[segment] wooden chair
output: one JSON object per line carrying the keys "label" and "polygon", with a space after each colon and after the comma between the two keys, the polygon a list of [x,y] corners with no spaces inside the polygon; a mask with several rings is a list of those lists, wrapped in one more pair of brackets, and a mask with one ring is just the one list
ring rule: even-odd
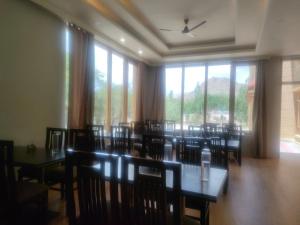
{"label": "wooden chair", "polygon": [[204,135],[204,130],[202,125],[189,125],[188,128],[188,136],[197,137],[203,137]]}
{"label": "wooden chair", "polygon": [[0,222],[3,220],[7,220],[9,224],[26,224],[27,219],[32,220],[32,218],[23,217],[23,210],[29,206],[33,204],[37,206],[37,211],[36,215],[38,216],[28,223],[35,224],[45,224],[46,220],[47,207],[48,201],[48,187],[43,185],[34,183],[26,182],[17,182],[15,179],[13,164],[13,141],[8,141],[0,140]]}
{"label": "wooden chair", "polygon": [[147,155],[156,160],[164,160],[165,152],[165,138],[163,135],[157,134],[145,134],[143,135],[143,139],[142,156],[146,157],[145,156]]}
{"label": "wooden chair", "polygon": [[[143,135],[146,129],[145,127],[145,123],[143,122],[138,121],[135,121],[131,122],[132,131],[134,135]],[[137,150],[141,155],[142,147],[142,140],[140,139],[135,139],[134,141],[133,139],[132,146],[133,150]]]}
{"label": "wooden chair", "polygon": [[75,150],[86,151],[93,151],[92,134],[91,130],[89,129],[69,129],[68,132],[68,148],[71,148]]}
{"label": "wooden chair", "polygon": [[164,133],[170,135],[174,135],[175,131],[175,127],[176,123],[174,120],[164,120]]}
{"label": "wooden chair", "polygon": [[203,123],[204,137],[209,138],[209,137],[213,137],[217,136],[217,128],[218,124],[214,123],[205,123],[204,125]]}
{"label": "wooden chair", "polygon": [[[61,193],[61,199],[65,198],[64,197],[65,189],[65,170],[64,165],[59,164],[46,168],[45,173],[44,179],[45,183],[53,190],[60,191]],[[65,151],[67,144],[67,129],[60,128],[46,127],[46,134],[45,151]],[[40,175],[40,171],[35,168],[23,166],[19,169],[18,173],[20,182],[25,178],[28,180],[38,180],[41,184]],[[60,184],[59,188],[55,187],[56,184]]]}
{"label": "wooden chair", "polygon": [[91,134],[92,148],[95,150],[105,150],[104,132],[104,125],[88,125],[87,128],[88,129],[90,130]]}
{"label": "wooden chair", "polygon": [[[181,224],[180,192],[181,188],[181,165],[175,162],[166,162],[127,156],[122,156],[121,195],[122,209],[121,218],[125,225],[166,225],[170,224],[177,225]],[[174,181],[169,183],[172,188],[167,191],[166,180]],[[133,174],[129,174],[129,166],[133,166]],[[172,174],[171,171],[173,172],[173,177],[167,177],[167,173]],[[134,177],[133,183],[131,182],[130,177]]]}
{"label": "wooden chair", "polygon": [[131,128],[124,126],[111,126],[111,150],[110,148],[111,153],[124,154],[130,154],[131,152]]}
{"label": "wooden chair", "polygon": [[184,137],[182,146],[177,149],[176,156],[177,161],[179,161],[186,164],[197,165],[201,165],[201,152],[206,142],[208,141],[204,138],[196,137]]}
{"label": "wooden chair", "polygon": [[[67,217],[68,215],[70,225],[121,225],[119,214],[118,199],[118,156],[105,153],[84,152],[68,150],[66,153],[66,169],[67,177],[66,181],[67,193]],[[74,193],[73,186],[73,168],[74,166],[77,173],[76,183],[77,183],[78,190]],[[91,162],[92,160],[95,164],[93,166],[85,162]]]}
{"label": "wooden chair", "polygon": [[241,147],[242,137],[242,127],[238,125],[232,124],[223,124],[222,128],[223,132],[223,136],[226,143],[227,149],[228,147],[228,152],[232,152],[239,165],[241,166],[242,162],[242,151]]}

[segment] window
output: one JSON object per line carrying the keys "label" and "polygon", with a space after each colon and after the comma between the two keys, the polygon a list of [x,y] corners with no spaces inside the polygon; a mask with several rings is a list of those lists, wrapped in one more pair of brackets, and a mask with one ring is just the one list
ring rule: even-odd
{"label": "window", "polygon": [[166,88],[165,89],[165,118],[168,120],[174,120],[176,123],[176,129],[180,129],[181,119],[181,96],[182,90],[181,92],[182,86],[182,68],[180,67],[176,67],[172,68],[166,68],[165,73]]}
{"label": "window", "polygon": [[108,69],[107,66],[108,58],[108,54],[107,50],[104,49],[97,46],[95,48],[95,94],[94,115],[94,123],[97,124],[103,124],[106,122],[105,119],[105,113],[107,109],[107,88],[108,84],[107,79],[107,73]]}
{"label": "window", "polygon": [[134,82],[135,66],[133,64],[129,63],[128,66],[128,94],[127,116],[127,121],[133,121],[134,116],[133,115],[135,107],[134,102],[135,102],[134,95]]}
{"label": "window", "polygon": [[[252,114],[255,86],[256,64],[238,64],[234,67],[229,64],[210,64],[206,63],[201,65],[193,65],[189,64],[176,67],[166,67],[165,72],[166,79],[165,94],[165,116],[167,120],[176,120],[176,129],[182,129],[187,130],[189,125],[199,125],[203,123],[216,123],[220,124],[227,123],[231,121],[242,126],[244,130],[252,130]],[[230,105],[235,106],[234,110],[230,111]],[[235,89],[230,85],[235,84]],[[232,72],[232,68],[237,68]]]}
{"label": "window", "polygon": [[112,76],[111,97],[111,103],[112,101],[111,108],[111,121],[112,125],[118,125],[118,123],[122,121],[123,103],[123,75],[124,59],[118,55],[112,54]]}
{"label": "window", "polygon": [[[132,62],[128,62],[127,58],[117,54],[112,53],[110,49],[95,45],[95,84],[94,89],[95,93],[94,102],[94,124],[105,124],[105,129],[109,129],[111,125],[116,125],[120,122],[127,122],[123,120],[130,121],[134,119],[133,111],[134,103],[134,84],[135,64]],[[125,72],[124,68],[129,69]],[[124,90],[126,86],[128,89]]]}
{"label": "window", "polygon": [[281,102],[281,114],[280,143],[280,151],[283,152],[296,153],[300,153],[300,143],[299,145],[300,135],[300,59],[293,59],[291,60],[284,60],[282,66],[282,79]]}
{"label": "window", "polygon": [[230,75],[231,65],[214,65],[212,66],[208,66],[207,94],[207,111],[206,122],[211,123],[229,123],[229,106],[230,84]]}
{"label": "window", "polygon": [[184,98],[183,121],[183,129],[188,129],[188,125],[203,123],[204,119],[204,102],[205,80],[205,66],[195,66],[191,67],[184,67]]}
{"label": "window", "polygon": [[235,103],[234,120],[236,124],[242,125],[244,130],[252,130],[252,116],[254,97],[255,89],[255,85],[256,65],[236,65],[235,86]]}

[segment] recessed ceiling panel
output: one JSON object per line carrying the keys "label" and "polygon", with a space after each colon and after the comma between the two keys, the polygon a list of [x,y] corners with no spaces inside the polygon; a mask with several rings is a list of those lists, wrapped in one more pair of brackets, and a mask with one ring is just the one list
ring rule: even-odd
{"label": "recessed ceiling panel", "polygon": [[[132,0],[132,3],[140,10],[151,23],[161,34],[168,43],[172,45],[198,41],[205,41],[217,39],[223,39],[233,38],[235,34],[234,20],[235,18],[235,6],[233,0],[158,0]],[[196,36],[192,38],[181,33],[184,27],[184,18],[189,18],[189,26],[190,28],[205,20],[208,22],[192,32]],[[170,29],[176,31],[159,31],[160,28]]]}

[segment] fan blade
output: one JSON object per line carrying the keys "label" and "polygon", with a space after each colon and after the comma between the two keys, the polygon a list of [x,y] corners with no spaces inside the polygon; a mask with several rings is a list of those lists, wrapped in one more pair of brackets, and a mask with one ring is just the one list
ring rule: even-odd
{"label": "fan blade", "polygon": [[196,29],[206,23],[208,21],[204,21],[200,23],[189,30],[190,31],[192,31]]}
{"label": "fan blade", "polygon": [[166,29],[162,28],[158,30],[165,31],[174,31],[170,29]]}

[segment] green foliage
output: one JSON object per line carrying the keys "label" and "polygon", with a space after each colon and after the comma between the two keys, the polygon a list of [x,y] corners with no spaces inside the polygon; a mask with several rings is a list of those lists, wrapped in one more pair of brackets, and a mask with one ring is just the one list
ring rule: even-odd
{"label": "green foliage", "polygon": [[247,124],[248,116],[248,110],[247,93],[247,87],[248,86],[244,85],[242,86],[241,86],[238,92],[237,94],[236,92],[235,110],[235,119],[241,123],[243,124]]}

